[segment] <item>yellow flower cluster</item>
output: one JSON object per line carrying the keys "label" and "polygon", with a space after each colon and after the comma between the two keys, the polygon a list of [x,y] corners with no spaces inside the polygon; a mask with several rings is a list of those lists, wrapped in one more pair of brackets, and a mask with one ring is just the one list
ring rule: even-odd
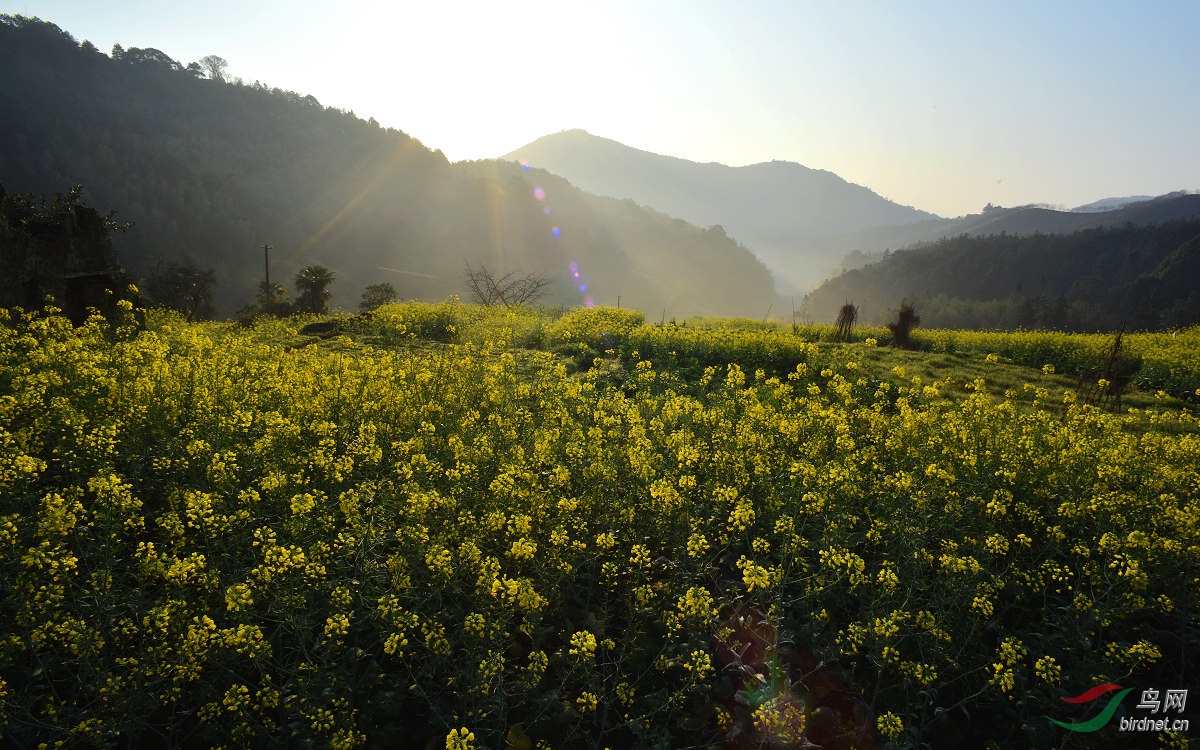
{"label": "yellow flower cluster", "polygon": [[786,747],[795,746],[802,742],[807,724],[807,719],[801,705],[794,699],[784,697],[770,700],[761,704],[752,712],[753,726],[758,735],[771,743]]}
{"label": "yellow flower cluster", "polygon": [[570,648],[569,653],[582,659],[589,659],[594,656],[597,646],[595,635],[588,631],[578,631],[570,637]]}
{"label": "yellow flower cluster", "polygon": [[475,735],[465,727],[458,729],[453,729],[446,735],[445,746],[446,750],[474,750],[475,746]]}
{"label": "yellow flower cluster", "polygon": [[691,587],[678,599],[677,608],[681,616],[685,619],[697,621],[703,624],[711,622],[718,616],[718,612],[715,601],[709,591],[703,587]]}
{"label": "yellow flower cluster", "polygon": [[588,713],[596,710],[598,706],[598,699],[596,695],[588,691],[584,691],[575,701],[578,706],[581,713]]}
{"label": "yellow flower cluster", "polygon": [[893,740],[899,737],[904,731],[904,726],[900,717],[889,711],[879,716],[876,721],[876,726],[881,735],[889,739]]}
{"label": "yellow flower cluster", "polygon": [[1050,656],[1043,656],[1036,661],[1035,666],[1035,672],[1037,676],[1052,685],[1058,685],[1061,679],[1061,666],[1057,664],[1056,660]]}

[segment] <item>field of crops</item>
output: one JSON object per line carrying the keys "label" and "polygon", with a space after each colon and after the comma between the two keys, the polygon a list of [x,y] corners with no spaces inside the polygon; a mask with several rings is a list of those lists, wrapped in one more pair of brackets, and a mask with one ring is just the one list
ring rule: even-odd
{"label": "field of crops", "polygon": [[[638,312],[600,308],[552,316],[528,310],[488,310],[452,303],[389,305],[368,316],[338,317],[326,339],[298,334],[306,320],[194,325],[153,312],[145,329],[96,319],[76,330],[62,317],[9,314],[0,323],[0,739],[15,746],[548,748],[1048,747],[1129,746],[1115,725],[1084,735],[1057,726],[1091,715],[1060,700],[1106,682],[1141,688],[1188,688],[1200,664],[1200,427],[1193,412],[1200,387],[1200,329],[1126,337],[1140,369],[1125,411],[1109,414],[1077,402],[1073,367],[1103,351],[1109,337],[918,331],[929,352],[893,352],[877,345],[886,332],[863,330],[855,343],[833,343],[831,329],[724,320],[646,326]],[[1187,748],[1190,735],[1153,733],[1137,740]]]}

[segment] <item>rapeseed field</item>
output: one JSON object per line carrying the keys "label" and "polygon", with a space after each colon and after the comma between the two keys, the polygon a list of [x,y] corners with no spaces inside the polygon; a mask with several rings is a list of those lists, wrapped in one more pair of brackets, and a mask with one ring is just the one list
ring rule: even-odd
{"label": "rapeseed field", "polygon": [[[829,331],[733,321],[648,324],[632,310],[498,311],[450,303],[387,305],[372,315],[336,318],[339,333],[323,340],[298,334],[305,320],[196,325],[152,311],[145,327],[95,317],[79,329],[51,314],[0,313],[0,742],[20,747],[653,748],[1050,747],[1121,743],[1116,725],[1077,735],[1050,721],[1080,722],[1085,714],[1060,700],[1101,684],[1186,689],[1200,648],[1200,429],[1194,411],[1200,387],[1199,330],[1128,336],[1142,373],[1121,414],[1078,403],[1071,368],[1102,352],[1107,338],[1025,333],[918,332],[930,352],[894,354],[877,345],[885,333],[864,328],[857,343],[835,344]],[[1186,748],[1187,736],[1162,732],[1153,741]]]}

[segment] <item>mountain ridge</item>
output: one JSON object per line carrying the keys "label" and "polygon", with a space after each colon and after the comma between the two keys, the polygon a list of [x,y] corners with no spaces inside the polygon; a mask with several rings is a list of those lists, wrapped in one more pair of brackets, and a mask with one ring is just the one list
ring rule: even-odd
{"label": "mountain ridge", "polygon": [[1200,218],[1200,194],[1176,192],[1142,201],[1131,202],[1114,209],[1082,212],[1046,208],[1042,206],[990,207],[979,213],[953,219],[944,219],[899,226],[867,228],[858,232],[824,239],[832,250],[846,252],[838,272],[853,269],[880,258],[884,252],[923,245],[962,235],[980,237],[996,234],[1028,235],[1037,234],[1065,234],[1093,228],[1117,227],[1128,223],[1140,226],[1152,225],[1168,221]]}
{"label": "mountain ridge", "polygon": [[578,128],[544,136],[498,158],[520,160],[562,175],[586,191],[628,199],[700,225],[720,225],[764,260],[784,287],[800,288],[821,278],[841,258],[810,250],[814,238],[861,228],[931,219],[936,215],[889,201],[862,185],[853,184],[827,170],[816,170],[794,162],[778,160],[734,167],[716,162],[702,163],[633,148]]}
{"label": "mountain ridge", "polygon": [[1141,202],[1152,199],[1156,196],[1142,195],[1135,196],[1115,197],[1111,197],[1098,200],[1068,209],[1072,212],[1083,213],[1103,211],[1121,208],[1133,203]]}

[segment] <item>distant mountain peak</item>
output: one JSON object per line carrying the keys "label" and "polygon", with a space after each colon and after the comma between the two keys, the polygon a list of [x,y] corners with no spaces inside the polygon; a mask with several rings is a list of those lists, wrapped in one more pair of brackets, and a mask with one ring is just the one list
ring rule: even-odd
{"label": "distant mountain peak", "polygon": [[803,289],[822,279],[843,256],[813,250],[812,239],[880,226],[905,224],[938,218],[932,214],[891,202],[861,185],[852,184],[834,173],[779,159],[735,167],[716,162],[702,163],[638,149],[578,128],[544,136],[499,158],[506,160],[520,160],[564,177],[587,192],[633,201],[700,226],[722,225],[731,236],[751,248],[772,270],[783,288]]}
{"label": "distant mountain peak", "polygon": [[1096,213],[1119,209],[1132,204],[1151,200],[1154,196],[1138,195],[1137,196],[1119,197],[1112,197],[1099,200],[1069,209],[1073,213]]}

